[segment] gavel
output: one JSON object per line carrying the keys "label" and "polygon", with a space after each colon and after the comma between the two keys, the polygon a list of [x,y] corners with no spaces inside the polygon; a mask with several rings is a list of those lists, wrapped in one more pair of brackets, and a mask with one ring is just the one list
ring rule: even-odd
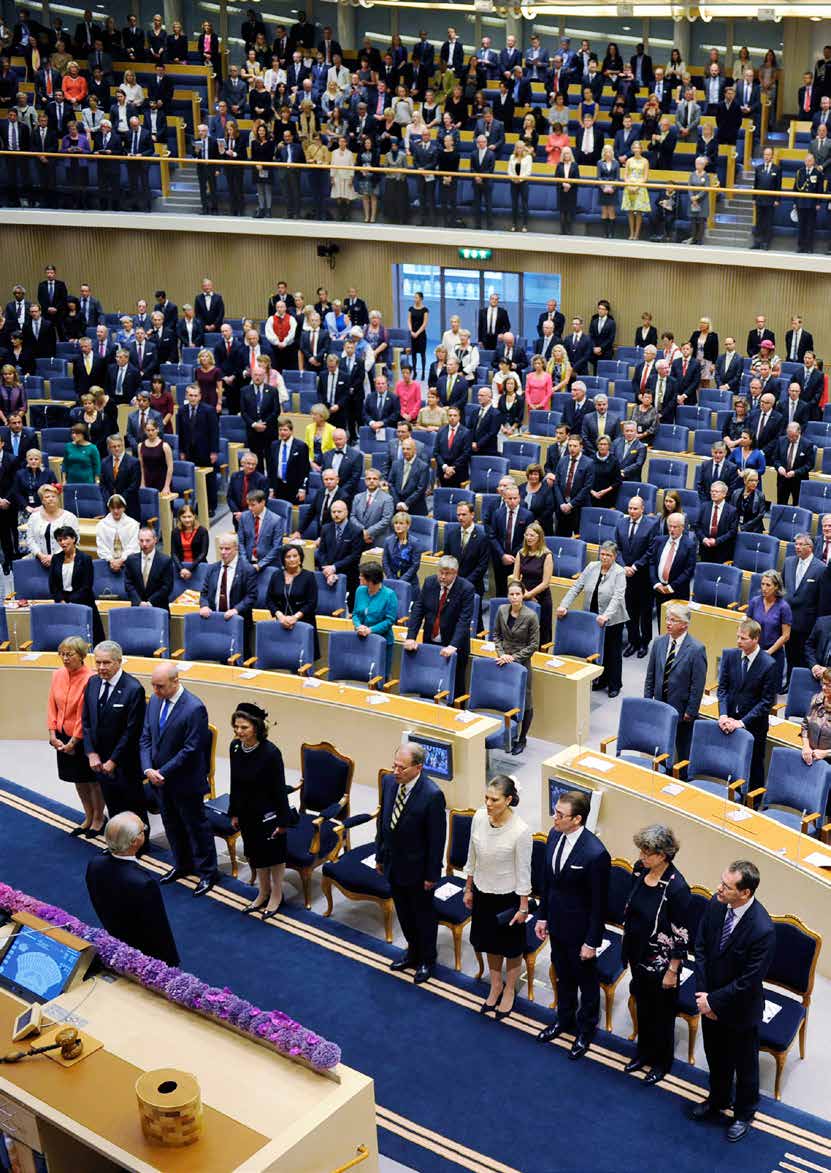
{"label": "gavel", "polygon": [[71,1060],[80,1056],[83,1050],[83,1042],[77,1029],[73,1027],[65,1027],[57,1032],[54,1043],[28,1050],[9,1054],[0,1058],[0,1063],[15,1063],[28,1057],[59,1049],[63,1060]]}

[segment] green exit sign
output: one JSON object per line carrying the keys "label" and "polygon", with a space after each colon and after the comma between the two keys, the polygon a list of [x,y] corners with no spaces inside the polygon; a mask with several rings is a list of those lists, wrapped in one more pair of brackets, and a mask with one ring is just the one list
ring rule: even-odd
{"label": "green exit sign", "polygon": [[483,261],[491,259],[493,250],[485,248],[462,247],[458,249],[458,254],[461,259],[470,260],[479,260]]}

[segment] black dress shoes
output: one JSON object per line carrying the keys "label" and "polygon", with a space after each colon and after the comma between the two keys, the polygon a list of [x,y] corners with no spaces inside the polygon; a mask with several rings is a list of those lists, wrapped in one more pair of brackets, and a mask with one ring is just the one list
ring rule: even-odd
{"label": "black dress shoes", "polygon": [[174,867],[169,870],[165,875],[160,878],[159,883],[163,885],[172,883],[188,874],[182,870]]}
{"label": "black dress shoes", "polygon": [[637,652],[637,658],[641,659],[647,656],[648,652],[648,647],[641,647]]}
{"label": "black dress shoes", "polygon": [[72,829],[69,833],[70,837],[74,837],[85,836],[87,831],[89,830],[89,826],[78,825]]}
{"label": "black dress shoes", "polygon": [[393,972],[400,972],[409,968],[413,968],[413,964],[405,953],[404,956],[392,962],[389,967]]}
{"label": "black dress shoes", "polygon": [[730,1142],[737,1142],[743,1139],[747,1135],[751,1128],[751,1122],[737,1119],[727,1128],[726,1139]]}
{"label": "black dress shoes", "polygon": [[653,1086],[661,1081],[664,1077],[666,1073],[661,1069],[656,1067],[651,1069],[649,1073],[645,1078],[644,1082],[646,1085]]}
{"label": "black dress shoes", "polygon": [[96,829],[91,826],[85,829],[82,833],[85,838],[90,839],[95,838],[103,833],[105,829],[107,820],[105,820],[101,827]]}
{"label": "black dress shoes", "polygon": [[614,688],[608,690],[608,695],[610,699],[614,699],[620,694],[621,690],[620,688]]}
{"label": "black dress shoes", "polygon": [[420,964],[416,970],[414,977],[414,984],[422,984],[428,981],[433,975],[433,967],[425,964]]}
{"label": "black dress shoes", "polygon": [[644,1063],[639,1058],[634,1058],[627,1063],[624,1068],[624,1072],[628,1074],[634,1073],[640,1070],[644,1067]]}
{"label": "black dress shoes", "polygon": [[688,1114],[691,1120],[699,1122],[708,1120],[717,1119],[720,1115],[720,1109],[716,1108],[708,1099],[700,1103],[693,1105],[690,1109]]}
{"label": "black dress shoes", "polygon": [[627,643],[624,648],[622,653],[624,657],[629,657],[633,655],[637,650],[635,646],[631,643]]}
{"label": "black dress shoes", "polygon": [[203,877],[199,882],[193,893],[193,897],[200,897],[210,892],[215,885],[217,877],[213,876],[214,877]]}
{"label": "black dress shoes", "polygon": [[569,1054],[570,1059],[579,1059],[588,1051],[591,1043],[591,1039],[584,1035],[578,1035],[575,1039],[571,1047]]}
{"label": "black dress shoes", "polygon": [[556,1039],[567,1029],[558,1022],[555,1023],[545,1028],[538,1033],[537,1040],[544,1043],[547,1043]]}
{"label": "black dress shoes", "polygon": [[593,681],[591,687],[592,691],[599,691],[606,687],[605,683],[602,683],[600,679],[596,679],[598,680]]}

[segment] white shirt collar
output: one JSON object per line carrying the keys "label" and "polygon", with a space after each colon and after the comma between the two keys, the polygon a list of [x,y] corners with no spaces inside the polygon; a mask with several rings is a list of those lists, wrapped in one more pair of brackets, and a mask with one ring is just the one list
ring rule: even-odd
{"label": "white shirt collar", "polygon": [[736,923],[740,920],[743,915],[745,915],[752,905],[756,897],[751,897],[747,903],[732,909]]}
{"label": "white shirt collar", "polygon": [[123,675],[123,669],[120,668],[110,681],[100,680],[99,696],[103,693],[105,684],[109,683],[110,687],[110,694],[112,693]]}
{"label": "white shirt collar", "polygon": [[752,666],[761,648],[757,645],[756,649],[752,652],[746,655],[746,658],[748,662],[748,667]]}

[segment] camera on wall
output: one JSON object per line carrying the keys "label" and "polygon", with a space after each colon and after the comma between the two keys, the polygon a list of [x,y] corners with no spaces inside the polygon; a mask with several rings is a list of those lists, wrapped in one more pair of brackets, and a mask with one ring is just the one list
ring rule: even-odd
{"label": "camera on wall", "polygon": [[331,269],[335,269],[336,258],[340,251],[340,246],[335,242],[331,241],[328,241],[317,244],[317,256],[326,260]]}

